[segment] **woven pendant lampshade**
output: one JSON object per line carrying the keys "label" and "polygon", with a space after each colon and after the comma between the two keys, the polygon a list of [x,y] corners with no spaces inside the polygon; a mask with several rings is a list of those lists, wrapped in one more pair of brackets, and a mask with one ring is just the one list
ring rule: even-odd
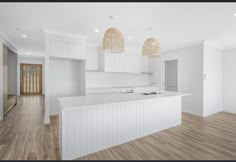
{"label": "woven pendant lampshade", "polygon": [[142,55],[145,56],[160,56],[160,46],[158,41],[154,38],[149,38],[145,40],[142,51]]}
{"label": "woven pendant lampshade", "polygon": [[114,28],[109,28],[105,33],[103,39],[103,48],[105,52],[112,53],[120,53],[124,52],[124,39],[122,34],[118,29]]}

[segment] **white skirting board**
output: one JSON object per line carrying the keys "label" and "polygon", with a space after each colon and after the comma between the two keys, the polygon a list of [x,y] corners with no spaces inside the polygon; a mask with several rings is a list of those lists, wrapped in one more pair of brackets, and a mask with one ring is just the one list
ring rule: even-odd
{"label": "white skirting board", "polygon": [[168,97],[160,99],[155,98],[146,100],[139,100],[126,102],[89,106],[76,108],[60,109],[59,118],[59,142],[62,160],[69,160],[84,156],[101,150],[133,140],[171,127],[176,126],[181,124],[181,96],[175,96],[173,97]]}

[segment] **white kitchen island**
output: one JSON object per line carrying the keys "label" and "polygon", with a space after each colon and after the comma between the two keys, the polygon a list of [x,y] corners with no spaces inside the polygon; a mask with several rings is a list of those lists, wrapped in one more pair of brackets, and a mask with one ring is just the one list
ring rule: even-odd
{"label": "white kitchen island", "polygon": [[159,131],[182,124],[181,123],[181,109],[182,97],[190,94],[186,94],[166,91],[162,94],[154,95],[144,95],[135,93],[127,94],[109,94],[74,97],[69,97],[59,98],[59,142],[62,160],[69,160],[84,156],[107,148],[133,140]]}

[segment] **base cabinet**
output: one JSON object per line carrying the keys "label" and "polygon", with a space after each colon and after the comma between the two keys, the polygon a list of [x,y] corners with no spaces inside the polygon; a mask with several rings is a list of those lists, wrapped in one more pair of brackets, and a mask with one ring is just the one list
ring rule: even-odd
{"label": "base cabinet", "polygon": [[139,100],[135,101],[95,105],[70,108],[63,108],[60,103],[59,124],[59,143],[62,160],[69,160],[81,157],[89,154],[137,139],[181,124],[181,103],[182,101],[181,96],[176,96],[172,97],[157,99]]}

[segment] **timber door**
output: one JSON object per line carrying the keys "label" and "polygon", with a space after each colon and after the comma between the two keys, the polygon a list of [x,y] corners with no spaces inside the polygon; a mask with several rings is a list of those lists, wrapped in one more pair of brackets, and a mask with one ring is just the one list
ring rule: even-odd
{"label": "timber door", "polygon": [[21,78],[20,83],[21,95],[42,95],[42,65],[40,64],[20,64],[20,71]]}

